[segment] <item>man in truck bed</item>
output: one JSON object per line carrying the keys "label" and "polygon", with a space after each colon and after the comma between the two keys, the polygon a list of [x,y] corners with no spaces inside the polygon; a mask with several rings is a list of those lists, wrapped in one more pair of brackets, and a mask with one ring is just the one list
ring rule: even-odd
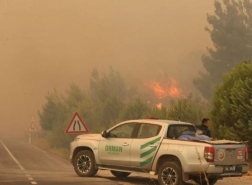
{"label": "man in truck bed", "polygon": [[197,127],[199,134],[206,135],[211,138],[211,131],[209,129],[210,124],[210,120],[207,118],[203,118],[202,120],[202,124],[197,126]]}

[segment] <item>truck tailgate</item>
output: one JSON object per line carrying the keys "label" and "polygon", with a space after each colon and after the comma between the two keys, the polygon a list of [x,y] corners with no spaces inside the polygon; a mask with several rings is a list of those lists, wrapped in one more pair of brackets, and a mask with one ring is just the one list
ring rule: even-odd
{"label": "truck tailgate", "polygon": [[214,163],[217,165],[232,165],[241,164],[246,162],[246,145],[239,142],[233,141],[228,141],[222,140],[215,143],[213,141],[212,144],[213,144],[215,153],[214,158]]}

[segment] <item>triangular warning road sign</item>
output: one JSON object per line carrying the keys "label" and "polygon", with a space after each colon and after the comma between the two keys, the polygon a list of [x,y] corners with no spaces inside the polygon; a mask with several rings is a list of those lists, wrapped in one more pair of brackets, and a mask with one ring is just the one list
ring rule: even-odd
{"label": "triangular warning road sign", "polygon": [[87,127],[77,112],[76,112],[73,117],[68,126],[65,132],[67,134],[73,134],[84,133],[88,133],[89,131]]}
{"label": "triangular warning road sign", "polygon": [[31,124],[28,131],[31,132],[37,132],[36,126],[32,123]]}
{"label": "triangular warning road sign", "polygon": [[35,122],[36,121],[34,117],[32,116],[30,120],[31,122]]}

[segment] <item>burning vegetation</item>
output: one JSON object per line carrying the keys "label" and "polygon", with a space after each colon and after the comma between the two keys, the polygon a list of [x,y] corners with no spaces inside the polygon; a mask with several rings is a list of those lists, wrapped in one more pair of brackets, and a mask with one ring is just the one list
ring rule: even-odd
{"label": "burning vegetation", "polygon": [[169,78],[169,79],[164,82],[164,83],[153,81],[152,81],[147,84],[151,89],[157,96],[160,99],[167,97],[175,98],[179,98],[184,97],[181,90],[177,85],[177,81],[173,78]]}
{"label": "burning vegetation", "polygon": [[[168,77],[170,78],[165,79],[161,81],[153,81],[153,80],[148,83],[146,83],[146,86],[150,88],[152,92],[154,92],[156,98],[159,99],[159,103],[155,104],[158,109],[161,109],[163,105],[167,100],[170,101],[170,100],[184,98],[185,96],[182,92],[181,88],[179,88],[178,83],[174,78]],[[163,103],[160,102],[160,100],[161,98]]]}

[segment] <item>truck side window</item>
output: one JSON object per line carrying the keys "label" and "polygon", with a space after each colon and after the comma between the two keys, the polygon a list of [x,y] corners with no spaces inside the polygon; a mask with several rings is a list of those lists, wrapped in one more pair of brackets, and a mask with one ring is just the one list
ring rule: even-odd
{"label": "truck side window", "polygon": [[111,137],[122,138],[130,138],[132,137],[132,133],[134,129],[135,125],[135,123],[127,123],[120,125],[109,132],[109,136]]}
{"label": "truck side window", "polygon": [[174,128],[171,126],[169,126],[167,134],[167,138],[175,138],[174,133]]}
{"label": "truck side window", "polygon": [[159,125],[152,124],[142,123],[140,126],[140,127],[138,131],[137,138],[146,138],[153,137],[158,135],[160,130],[161,130],[161,126]]}
{"label": "truck side window", "polygon": [[180,134],[179,134],[176,126],[169,126],[168,133],[167,132],[167,137],[170,138],[177,139],[175,138],[179,137]]}
{"label": "truck side window", "polygon": [[167,136],[167,138],[171,138],[175,139],[177,138],[184,133],[189,132],[187,131],[194,132],[195,132],[195,127],[190,125],[170,125],[168,129]]}

